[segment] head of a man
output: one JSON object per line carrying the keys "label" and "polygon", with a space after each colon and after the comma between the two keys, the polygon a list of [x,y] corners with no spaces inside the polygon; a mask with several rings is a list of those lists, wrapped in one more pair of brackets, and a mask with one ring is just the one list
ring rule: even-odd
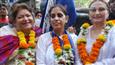
{"label": "head of a man", "polygon": [[2,3],[0,5],[0,17],[6,17],[8,14],[8,9],[6,4]]}

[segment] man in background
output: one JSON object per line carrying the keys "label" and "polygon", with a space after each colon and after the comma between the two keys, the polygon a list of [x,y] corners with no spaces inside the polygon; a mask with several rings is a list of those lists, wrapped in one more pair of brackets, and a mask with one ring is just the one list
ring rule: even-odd
{"label": "man in background", "polygon": [[9,21],[8,16],[8,9],[6,4],[2,3],[0,5],[0,27],[1,27],[8,24]]}

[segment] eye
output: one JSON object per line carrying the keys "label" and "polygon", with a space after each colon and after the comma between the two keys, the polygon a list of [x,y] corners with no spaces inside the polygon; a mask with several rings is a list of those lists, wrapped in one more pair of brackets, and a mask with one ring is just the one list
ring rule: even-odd
{"label": "eye", "polygon": [[89,9],[90,11],[95,12],[97,10],[94,8]]}
{"label": "eye", "polygon": [[56,15],[61,18],[62,16],[63,18],[63,14],[59,13]]}
{"label": "eye", "polygon": [[55,14],[51,14],[50,16],[51,18],[55,18]]}
{"label": "eye", "polygon": [[17,16],[18,20],[19,19],[23,18],[23,16]]}
{"label": "eye", "polygon": [[99,11],[103,11],[107,9],[104,8],[99,8]]}
{"label": "eye", "polygon": [[26,14],[27,18],[28,17],[32,16],[30,14]]}

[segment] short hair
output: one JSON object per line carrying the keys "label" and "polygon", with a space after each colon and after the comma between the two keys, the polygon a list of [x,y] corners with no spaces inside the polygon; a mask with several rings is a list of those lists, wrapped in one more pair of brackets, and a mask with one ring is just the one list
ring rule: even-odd
{"label": "short hair", "polygon": [[23,3],[18,3],[13,6],[12,7],[10,11],[9,18],[10,21],[8,22],[11,24],[15,23],[15,20],[19,11],[23,9],[27,9],[33,16],[32,10],[27,4]]}
{"label": "short hair", "polygon": [[41,11],[37,11],[36,13],[35,11],[35,15],[36,17],[38,13],[42,13],[41,14],[43,13]]}
{"label": "short hair", "polygon": [[0,3],[0,9],[2,6],[5,7],[7,9],[8,9],[7,5],[4,3]]}

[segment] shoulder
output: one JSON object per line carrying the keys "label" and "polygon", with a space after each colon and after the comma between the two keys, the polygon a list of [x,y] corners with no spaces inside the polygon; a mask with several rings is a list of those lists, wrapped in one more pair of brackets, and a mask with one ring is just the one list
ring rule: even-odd
{"label": "shoulder", "polygon": [[108,38],[112,38],[113,37],[114,39],[115,35],[115,26],[114,26],[109,30],[108,37]]}
{"label": "shoulder", "polygon": [[51,36],[50,32],[45,33],[41,34],[39,38],[46,39],[51,38]]}
{"label": "shoulder", "polygon": [[110,30],[110,31],[108,32],[113,33],[115,34],[115,26],[113,26]]}
{"label": "shoulder", "polygon": [[48,33],[41,34],[38,39],[37,45],[40,47],[44,48],[50,45],[52,40],[52,38],[50,32],[46,32]]}
{"label": "shoulder", "polygon": [[13,28],[8,25],[1,27],[0,30],[0,36],[9,35],[14,35],[15,36],[16,35],[13,30]]}

